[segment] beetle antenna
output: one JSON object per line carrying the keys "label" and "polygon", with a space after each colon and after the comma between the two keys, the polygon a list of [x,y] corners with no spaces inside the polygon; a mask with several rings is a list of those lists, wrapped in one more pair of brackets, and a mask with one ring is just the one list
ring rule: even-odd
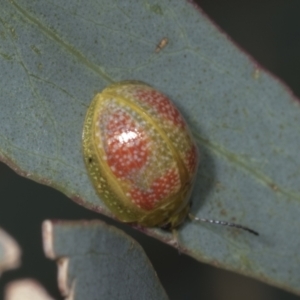
{"label": "beetle antenna", "polygon": [[257,236],[259,235],[259,233],[247,227],[237,224],[224,221],[214,220],[202,218],[199,218],[191,214],[188,214],[189,218],[194,221],[200,222],[204,222],[214,224],[220,225],[233,227],[241,229],[247,231],[252,234],[253,234]]}

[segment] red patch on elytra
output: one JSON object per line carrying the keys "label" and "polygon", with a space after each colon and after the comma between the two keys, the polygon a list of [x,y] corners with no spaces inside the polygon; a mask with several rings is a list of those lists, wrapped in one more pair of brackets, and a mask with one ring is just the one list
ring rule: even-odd
{"label": "red patch on elytra", "polygon": [[190,173],[194,173],[198,163],[198,153],[197,149],[195,145],[192,145],[192,148],[187,152],[185,160],[187,165],[188,170]]}
{"label": "red patch on elytra", "polygon": [[115,176],[122,178],[126,177],[141,169],[146,163],[150,154],[149,145],[149,139],[145,132],[137,124],[130,116],[130,115],[123,111],[117,111],[110,115],[106,123],[105,134],[105,147],[107,158],[107,162]]}
{"label": "red patch on elytra", "polygon": [[162,176],[158,178],[154,181],[149,189],[145,191],[136,187],[130,191],[130,196],[133,202],[139,207],[145,210],[150,210],[154,208],[160,201],[166,198],[176,191],[180,188],[180,179],[179,174],[176,169],[172,169],[165,172]]}
{"label": "red patch on elytra", "polygon": [[168,120],[172,121],[173,124],[180,127],[184,127],[185,123],[180,113],[171,101],[164,95],[160,93],[155,90],[150,90],[138,89],[135,94],[137,98],[146,103],[150,106],[154,108],[162,117]]}

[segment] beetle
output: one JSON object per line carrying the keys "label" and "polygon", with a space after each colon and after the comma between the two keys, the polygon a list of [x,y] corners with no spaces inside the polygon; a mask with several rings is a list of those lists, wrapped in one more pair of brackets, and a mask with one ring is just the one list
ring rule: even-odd
{"label": "beetle", "polygon": [[120,221],[128,223],[135,223],[148,227],[157,227],[173,229],[182,224],[187,217],[193,220],[237,227],[257,235],[257,232],[241,225],[222,221],[198,218],[190,214],[190,197],[196,176],[199,159],[199,155],[195,141],[184,119],[179,111],[167,96],[141,81],[122,81],[110,85],[95,96],[90,105],[85,119],[82,139],[84,159],[91,180],[98,194],[107,206]]}

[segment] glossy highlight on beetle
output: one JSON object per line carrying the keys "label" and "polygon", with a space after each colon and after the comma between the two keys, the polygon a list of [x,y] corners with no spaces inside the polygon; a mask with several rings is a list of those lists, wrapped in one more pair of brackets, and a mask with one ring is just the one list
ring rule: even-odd
{"label": "glossy highlight on beetle", "polygon": [[165,95],[146,84],[138,81],[123,81],[109,86],[95,96],[88,110],[85,121],[83,133],[83,153],[88,172],[95,188],[100,197],[120,221],[137,223],[143,226],[163,226],[168,225],[173,229],[183,222],[189,211],[189,200],[197,169],[198,161],[198,152],[194,141],[185,121],[176,107]]}

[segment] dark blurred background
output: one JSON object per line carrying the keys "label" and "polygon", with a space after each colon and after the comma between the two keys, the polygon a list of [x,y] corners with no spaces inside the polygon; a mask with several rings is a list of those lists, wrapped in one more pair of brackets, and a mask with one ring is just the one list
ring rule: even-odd
{"label": "dark blurred background", "polygon": [[[60,193],[48,187],[20,177],[4,165],[0,163],[0,226],[17,240],[23,250],[22,268],[4,273],[0,282],[0,299],[2,299],[4,284],[15,279],[28,277],[35,278],[45,286],[50,294],[57,299],[61,299],[56,284],[56,267],[55,263],[45,258],[42,250],[41,233],[41,224],[44,219],[91,219],[100,218],[125,229],[132,236],[143,246],[154,266],[171,300],[183,299],[234,300],[238,299],[249,300],[294,300],[298,297],[278,289],[245,277],[200,263],[184,255],[180,255],[176,250],[136,231],[125,225],[110,221],[106,218],[85,209],[77,205]],[[300,95],[299,77],[300,73],[300,0],[254,0],[250,1],[238,0],[197,0],[200,6],[210,18],[242,48],[252,56],[257,62],[287,83],[296,95]]]}

